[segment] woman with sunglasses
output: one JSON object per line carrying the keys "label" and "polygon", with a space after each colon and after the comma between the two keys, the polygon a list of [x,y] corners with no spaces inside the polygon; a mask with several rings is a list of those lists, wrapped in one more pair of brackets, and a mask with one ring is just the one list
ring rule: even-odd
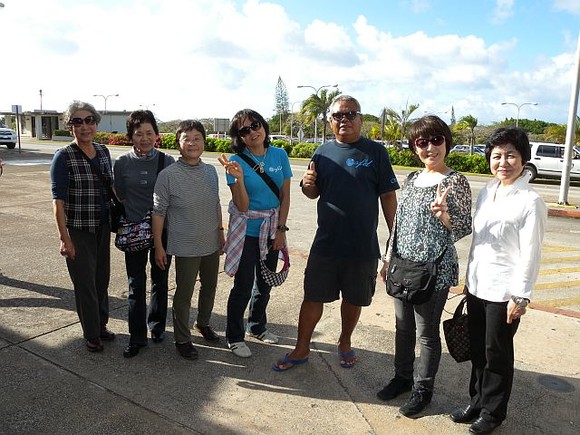
{"label": "woman with sunglasses", "polygon": [[[466,177],[447,167],[444,160],[453,146],[451,132],[447,124],[436,116],[429,115],[416,120],[410,127],[408,135],[410,148],[419,158],[424,165],[423,169],[409,174],[399,196],[393,232],[395,236],[391,237],[380,274],[385,283],[394,242],[398,257],[419,262],[433,261],[442,255],[437,271],[436,286],[434,293],[428,301],[417,306],[394,298],[396,323],[395,350],[395,377],[376,395],[382,400],[391,400],[403,393],[412,390],[410,397],[400,409],[400,413],[408,417],[418,414],[431,402],[436,374],[438,370],[441,355],[440,320],[450,287],[458,284],[458,259],[454,243],[471,233],[471,191]],[[415,349],[418,334],[420,350],[420,361],[414,374]]]}
{"label": "woman with sunglasses", "polygon": [[106,328],[109,318],[108,290],[110,274],[110,242],[109,191],[113,182],[113,174],[109,150],[103,145],[93,142],[101,117],[91,104],[74,100],[64,113],[64,120],[74,138],[72,143],[56,152],[51,165],[53,208],[60,239],[60,254],[65,257],[68,271],[74,287],[76,306],[88,352],[98,352],[103,350],[102,341],[113,341],[116,335]]}
{"label": "woman with sunglasses", "polygon": [[[236,356],[250,358],[251,352],[244,340],[246,331],[250,336],[266,343],[277,343],[280,338],[267,330],[266,308],[270,297],[271,286],[266,283],[261,275],[260,260],[264,260],[269,270],[275,270],[278,258],[278,251],[286,247],[287,220],[290,202],[290,179],[292,175],[287,154],[283,149],[270,146],[269,137],[269,126],[262,116],[254,110],[244,109],[235,114],[230,125],[229,134],[232,139],[232,147],[235,154],[229,160],[222,154],[218,159],[225,168],[227,181],[232,193],[232,200],[229,207],[230,219],[226,249],[225,269],[227,274],[235,277],[228,301],[226,337],[229,347]],[[271,179],[279,191],[279,196],[270,188],[260,174],[264,174]],[[244,328],[244,313],[251,299],[247,328]]]}
{"label": "woman with sunglasses", "polygon": [[[171,155],[159,151],[154,147],[159,136],[159,130],[154,114],[148,110],[138,110],[131,113],[126,121],[127,137],[132,143],[132,148],[117,158],[114,166],[115,190],[120,200],[124,203],[126,218],[129,222],[141,222],[152,211],[154,186],[160,171],[176,161]],[[148,326],[151,331],[152,342],[157,343],[164,341],[166,322],[168,291],[168,275],[171,256],[167,256],[167,266],[164,270],[157,266],[155,260],[155,249],[151,248],[135,252],[125,252],[124,256],[128,282],[128,324],[130,336],[128,345],[122,353],[125,358],[135,357],[142,347],[146,346],[148,341],[147,334]],[[150,264],[151,286],[149,312],[147,312],[146,291],[147,275],[146,271],[148,260]],[[164,229],[163,244],[167,245],[167,235]]]}

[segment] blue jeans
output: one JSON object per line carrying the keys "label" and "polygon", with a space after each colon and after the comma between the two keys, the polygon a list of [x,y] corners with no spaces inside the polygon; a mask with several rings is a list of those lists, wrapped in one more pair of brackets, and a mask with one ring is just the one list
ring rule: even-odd
{"label": "blue jeans", "polygon": [[[147,327],[156,334],[160,334],[165,331],[167,310],[169,268],[171,263],[171,256],[167,255],[167,265],[165,270],[161,270],[156,264],[154,247],[152,249],[135,252],[125,252],[125,261],[128,280],[128,322],[130,337],[130,344],[147,344]],[[148,259],[151,266],[150,270],[151,282],[151,296],[148,315],[147,317],[146,284],[147,279],[146,270]],[[166,230],[164,230],[162,238],[165,247],[167,243]]]}
{"label": "blue jeans", "polygon": [[[252,334],[258,335],[266,331],[266,325],[267,321],[266,310],[270,297],[271,286],[265,283],[260,271],[258,238],[247,236],[245,240],[239,267],[234,279],[234,285],[228,298],[226,336],[228,343],[232,343],[244,341],[245,334],[244,321],[244,313],[251,299],[248,321],[248,327]],[[272,271],[276,268],[279,252],[270,250],[266,258],[266,264]]]}
{"label": "blue jeans", "polygon": [[414,384],[414,389],[432,392],[436,374],[438,370],[441,356],[440,321],[442,312],[449,292],[449,288],[438,288],[428,302],[420,305],[410,305],[395,298],[394,302],[396,321],[395,350],[395,374],[406,379],[412,379],[414,372],[416,337],[419,336],[420,354],[420,360],[417,366]]}

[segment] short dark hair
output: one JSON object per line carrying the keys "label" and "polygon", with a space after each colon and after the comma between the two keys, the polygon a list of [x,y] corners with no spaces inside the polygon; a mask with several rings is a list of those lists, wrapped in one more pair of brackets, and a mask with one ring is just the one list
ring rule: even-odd
{"label": "short dark hair", "polygon": [[193,120],[184,120],[179,123],[176,131],[175,138],[177,147],[179,148],[179,143],[180,137],[182,133],[195,130],[201,133],[205,143],[206,137],[206,133],[205,129],[203,125],[199,120]]}
{"label": "short dark hair", "polygon": [[411,124],[408,131],[409,148],[414,152],[416,151],[415,144],[415,140],[421,137],[426,139],[438,135],[443,135],[445,138],[446,156],[448,155],[453,146],[453,140],[451,131],[448,125],[440,118],[434,115],[428,115],[418,119]]}
{"label": "short dark hair", "polygon": [[239,131],[243,126],[244,119],[248,119],[252,122],[257,121],[265,128],[265,136],[264,147],[266,148],[270,145],[269,130],[269,126],[265,119],[257,112],[251,109],[242,109],[236,113],[230,123],[229,131],[228,133],[232,140],[231,147],[235,153],[242,153],[246,146],[241,137]]}
{"label": "short dark hair", "polygon": [[512,144],[521,155],[523,164],[527,163],[531,158],[531,148],[528,137],[525,131],[518,127],[502,127],[493,131],[486,143],[485,155],[488,163],[490,162],[490,156],[494,147],[501,145]]}
{"label": "short dark hair", "polygon": [[133,135],[136,129],[140,127],[142,124],[147,123],[151,124],[156,134],[158,135],[159,131],[157,123],[154,114],[149,110],[136,110],[131,113],[127,118],[126,122],[127,136],[129,140],[132,140]]}

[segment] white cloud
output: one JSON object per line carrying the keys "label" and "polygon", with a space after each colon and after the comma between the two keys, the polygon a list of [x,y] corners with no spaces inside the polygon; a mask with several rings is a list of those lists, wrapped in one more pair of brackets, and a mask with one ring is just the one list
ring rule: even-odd
{"label": "white cloud", "polygon": [[577,0],[554,0],[554,7],[558,10],[569,12],[573,13],[577,15],[580,15],[580,2]]}
{"label": "white cloud", "polygon": [[492,22],[498,24],[503,22],[512,16],[514,12],[513,10],[514,4],[514,0],[496,0],[496,4],[494,9],[493,14]]}
{"label": "white cloud", "polygon": [[[39,109],[39,89],[43,89],[43,108],[61,110],[73,99],[87,100],[102,109],[103,99],[92,94],[121,94],[109,99],[107,105],[112,110],[133,110],[147,105],[163,120],[193,117],[212,117],[229,118],[239,109],[250,106],[270,118],[274,109],[274,93],[278,75],[285,81],[291,102],[307,98],[309,89],[296,89],[297,85],[317,86],[338,83],[340,90],[359,98],[366,113],[379,114],[382,107],[404,108],[407,102],[421,104],[421,111],[448,111],[454,105],[457,118],[470,113],[484,123],[505,117],[505,108],[499,104],[507,98],[541,103],[535,110],[563,122],[562,109],[567,107],[570,76],[574,66],[572,53],[540,60],[531,71],[513,71],[510,61],[519,41],[510,38],[491,43],[480,36],[448,34],[434,37],[420,31],[395,36],[388,30],[370,24],[364,15],[357,16],[352,23],[340,24],[319,18],[303,25],[294,20],[281,5],[254,0],[243,3],[226,0],[123,1],[94,3],[57,0],[29,0],[12,3],[0,12],[0,37],[9,47],[17,66],[0,71],[0,111],[9,110],[11,104],[21,104],[25,110]],[[505,2],[504,7],[511,11],[512,2]],[[549,105],[551,112],[541,111]]]}

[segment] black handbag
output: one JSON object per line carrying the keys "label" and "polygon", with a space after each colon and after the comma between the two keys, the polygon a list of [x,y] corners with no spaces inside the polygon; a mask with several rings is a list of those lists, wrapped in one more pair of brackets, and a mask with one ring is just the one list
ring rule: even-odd
{"label": "black handbag", "polygon": [[466,297],[464,297],[455,310],[453,317],[442,322],[445,339],[450,355],[458,362],[462,362],[470,360],[470,345],[468,323],[468,314],[463,312],[466,301]]}
{"label": "black handbag", "polygon": [[441,253],[434,261],[428,262],[418,262],[402,258],[397,255],[396,234],[396,223],[393,235],[393,250],[387,276],[387,293],[391,296],[409,304],[418,305],[425,303],[430,300],[434,292],[437,279],[437,272],[438,266],[447,248],[446,246]]}

